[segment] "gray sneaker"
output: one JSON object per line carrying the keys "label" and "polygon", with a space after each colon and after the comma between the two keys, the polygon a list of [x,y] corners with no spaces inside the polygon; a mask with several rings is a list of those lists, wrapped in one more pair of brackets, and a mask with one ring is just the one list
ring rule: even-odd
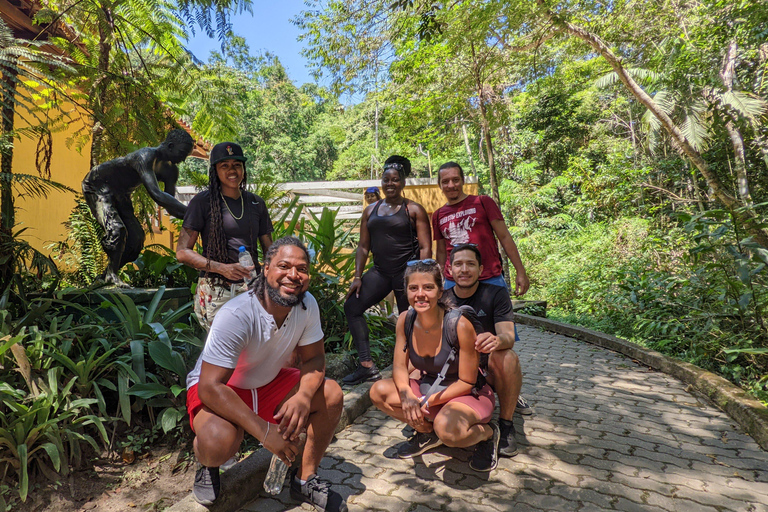
{"label": "gray sneaker", "polygon": [[516,412],[522,415],[528,416],[533,414],[533,409],[525,399],[521,396],[519,396],[517,402],[515,412]]}
{"label": "gray sneaker", "polygon": [[427,451],[443,444],[442,442],[434,432],[428,433],[424,433],[416,432],[412,437],[398,448],[397,453],[399,458],[411,458],[422,454]]}
{"label": "gray sneaker", "polygon": [[500,418],[499,423],[500,436],[499,449],[499,454],[508,457],[512,457],[518,454],[518,450],[515,435],[515,428],[511,421],[506,421]]}
{"label": "gray sneaker", "polygon": [[237,454],[231,457],[224,463],[220,466],[220,472],[224,472],[235,466],[238,462],[237,458]]}
{"label": "gray sneaker", "polygon": [[302,485],[298,476],[298,468],[291,471],[290,486],[290,494],[294,499],[309,503],[315,507],[315,509],[321,512],[347,512],[348,508],[345,500],[338,492],[334,491],[330,488],[330,482],[318,478],[317,475],[313,475]]}
{"label": "gray sneaker", "polygon": [[209,506],[213,504],[217,498],[220,492],[220,482],[219,467],[208,467],[200,465],[196,473],[193,488],[193,496],[196,501],[202,505]]}

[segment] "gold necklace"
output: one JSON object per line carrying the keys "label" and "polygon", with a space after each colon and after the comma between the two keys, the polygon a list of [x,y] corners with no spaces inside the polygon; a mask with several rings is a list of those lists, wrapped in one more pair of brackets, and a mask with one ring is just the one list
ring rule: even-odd
{"label": "gold necklace", "polygon": [[235,216],[229,207],[227,202],[224,196],[220,193],[221,197],[225,204],[225,206],[229,212],[232,217],[236,220],[241,220],[244,214],[244,207],[243,196],[242,192],[240,195],[241,205],[241,214],[239,217]]}

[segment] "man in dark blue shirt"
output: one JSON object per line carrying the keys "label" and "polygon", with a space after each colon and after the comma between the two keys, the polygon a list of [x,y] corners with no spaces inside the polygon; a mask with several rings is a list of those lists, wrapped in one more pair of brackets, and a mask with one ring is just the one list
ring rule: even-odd
{"label": "man in dark blue shirt", "polygon": [[485,283],[478,282],[483,269],[480,252],[475,244],[463,244],[455,246],[450,256],[451,272],[456,284],[453,288],[445,291],[446,296],[459,306],[468,304],[475,310],[484,329],[478,334],[475,346],[480,353],[489,354],[487,379],[498,395],[500,404],[499,425],[501,432],[501,439],[499,445],[499,453],[510,457],[518,454],[512,418],[516,408],[522,384],[522,375],[518,356],[513,350],[516,338],[512,304],[506,288]]}

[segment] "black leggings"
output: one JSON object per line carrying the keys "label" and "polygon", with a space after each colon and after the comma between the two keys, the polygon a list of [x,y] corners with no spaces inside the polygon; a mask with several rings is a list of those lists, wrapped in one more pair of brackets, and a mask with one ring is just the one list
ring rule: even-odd
{"label": "black leggings", "polygon": [[386,275],[374,267],[363,275],[359,298],[354,293],[345,301],[344,308],[353,341],[358,352],[359,361],[371,361],[369,337],[369,330],[364,315],[365,311],[370,307],[380,302],[392,291],[394,292],[399,312],[405,312],[409,307],[404,284],[404,269],[393,275]]}

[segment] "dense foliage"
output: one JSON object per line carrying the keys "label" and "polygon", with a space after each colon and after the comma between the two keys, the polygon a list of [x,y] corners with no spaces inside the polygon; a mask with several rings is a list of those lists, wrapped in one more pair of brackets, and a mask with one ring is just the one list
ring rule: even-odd
{"label": "dense foliage", "polygon": [[[6,27],[0,25],[3,102],[0,258],[0,473],[26,496],[30,474],[54,477],[80,462],[84,450],[119,449],[109,432],[140,425],[128,444],[138,447],[157,432],[181,424],[184,376],[195,350],[195,330],[183,322],[189,307],[161,314],[158,302],[138,307],[125,297],[112,294],[103,306],[80,304],[53,294],[62,280],[88,286],[101,267],[97,228],[81,205],[71,214],[70,237],[57,251],[70,271],[59,274],[52,261],[32,251],[14,225],[12,192],[38,194],[55,185],[39,176],[12,175],[13,112],[33,118],[42,111],[47,123],[66,122],[47,114],[65,99],[76,105],[72,112],[94,123],[92,158],[102,160],[158,141],[179,116],[208,138],[241,142],[248,156],[249,182],[268,187],[260,195],[278,198],[272,184],[287,181],[372,178],[388,155],[400,152],[413,160],[415,176],[432,176],[443,161],[456,160],[499,201],[533,283],[527,298],[548,300],[550,316],[613,333],[720,373],[768,404],[768,328],[766,324],[768,245],[768,3],[718,0],[653,2],[471,1],[444,4],[414,0],[313,0],[296,20],[317,75],[329,78],[328,87],[293,84],[279,60],[269,53],[253,56],[242,38],[227,31],[226,14],[218,26],[223,49],[196,66],[181,44],[193,18],[208,31],[226,8],[248,8],[250,1],[177,1],[160,6],[141,0],[119,3],[89,0],[75,2],[46,2],[39,19],[62,16],[77,30],[80,40],[51,39],[73,57],[69,65],[36,51],[38,46],[13,39]],[[297,233],[314,251],[311,290],[320,303],[329,350],[351,351],[342,306],[352,269],[353,228],[328,211],[302,218],[299,206],[269,202],[276,225],[276,234]],[[195,279],[166,254],[149,250],[129,272],[136,283],[190,284]],[[206,165],[189,161],[182,169],[184,184],[206,185]],[[370,317],[378,341],[372,349],[384,354],[392,345],[378,318]],[[14,87],[39,91],[35,105],[13,103]],[[45,142],[54,126],[41,124],[35,133]],[[355,98],[354,104],[343,105],[339,94]],[[46,294],[33,300],[25,295],[32,290]],[[22,55],[30,66],[16,65]]]}
{"label": "dense foliage", "polygon": [[618,334],[718,372],[768,402],[768,335],[764,320],[766,225],[768,146],[765,127],[768,110],[768,6],[763,2],[562,2],[554,0],[497,2],[473,1],[444,4],[420,1],[352,1],[315,2],[297,19],[317,74],[327,76],[335,89],[365,95],[364,105],[377,105],[383,125],[396,138],[433,155],[462,162],[468,172],[477,173],[486,192],[498,198],[533,281],[527,298],[548,300],[552,316]]}

